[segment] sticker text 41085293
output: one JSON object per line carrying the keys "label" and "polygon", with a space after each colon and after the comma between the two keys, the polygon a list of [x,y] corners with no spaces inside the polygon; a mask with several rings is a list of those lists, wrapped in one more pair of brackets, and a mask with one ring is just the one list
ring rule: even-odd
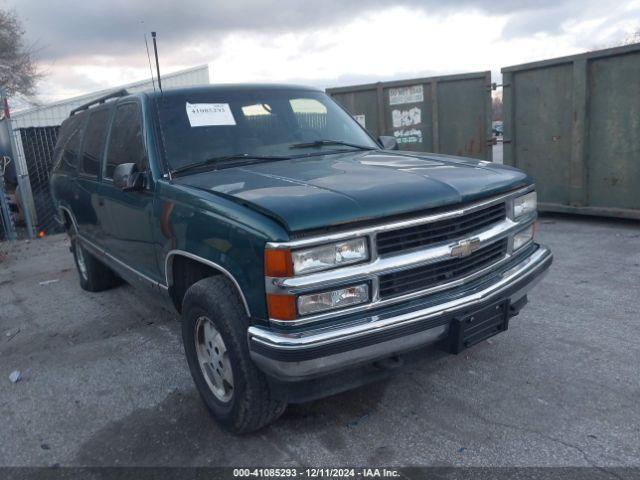
{"label": "sticker text 41085293", "polygon": [[228,103],[192,103],[186,102],[186,111],[189,121],[191,127],[236,125],[235,119]]}

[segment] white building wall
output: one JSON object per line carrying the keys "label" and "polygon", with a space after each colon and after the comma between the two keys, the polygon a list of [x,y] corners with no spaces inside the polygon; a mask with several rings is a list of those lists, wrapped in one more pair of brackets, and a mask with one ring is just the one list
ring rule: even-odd
{"label": "white building wall", "polygon": [[[12,129],[34,127],[53,126],[60,125],[68,116],[73,109],[116,90],[125,89],[132,93],[153,89],[151,79],[145,80],[104,90],[38,107],[31,108],[12,114]],[[176,72],[170,74],[162,75],[163,88],[175,88],[205,84],[209,84],[209,77],[208,64]]]}

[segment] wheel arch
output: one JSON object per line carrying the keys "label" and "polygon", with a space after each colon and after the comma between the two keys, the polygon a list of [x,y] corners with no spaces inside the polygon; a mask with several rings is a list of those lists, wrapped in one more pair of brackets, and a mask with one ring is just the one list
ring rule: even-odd
{"label": "wheel arch", "polygon": [[[245,309],[247,316],[251,316],[250,308],[244,293],[239,283],[233,275],[226,269],[220,265],[210,260],[189,252],[175,249],[168,252],[165,258],[165,281],[176,307],[180,312],[181,306],[174,294],[176,292],[175,277],[176,272],[174,268],[177,259],[186,260],[207,267],[217,274],[222,275],[231,281],[236,289]],[[188,285],[182,285],[181,290],[183,289],[182,295],[191,284],[196,282],[192,282]],[[203,275],[200,279],[212,275]]]}
{"label": "wheel arch", "polygon": [[68,230],[71,226],[75,227],[76,231],[78,231],[78,227],[77,222],[70,208],[66,207],[67,206],[60,205],[58,208],[64,221],[64,225]]}

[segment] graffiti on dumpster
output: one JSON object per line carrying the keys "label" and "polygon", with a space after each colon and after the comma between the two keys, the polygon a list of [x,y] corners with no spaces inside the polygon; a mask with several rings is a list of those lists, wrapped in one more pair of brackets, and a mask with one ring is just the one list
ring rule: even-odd
{"label": "graffiti on dumpster", "polygon": [[392,88],[389,89],[389,104],[394,105],[423,102],[424,98],[423,85],[413,85],[415,86]]}
{"label": "graffiti on dumpster", "polygon": [[392,123],[394,128],[406,127],[407,126],[417,125],[421,123],[421,109],[417,107],[414,107],[408,110],[401,110],[397,109],[392,111]]}
{"label": "graffiti on dumpster", "polygon": [[418,129],[412,128],[414,129],[400,129],[393,132],[398,144],[422,143],[422,131]]}

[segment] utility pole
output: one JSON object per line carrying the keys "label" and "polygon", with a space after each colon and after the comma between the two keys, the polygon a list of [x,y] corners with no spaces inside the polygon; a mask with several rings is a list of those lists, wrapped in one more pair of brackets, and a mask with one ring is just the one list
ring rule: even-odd
{"label": "utility pole", "polygon": [[[0,86],[0,109],[2,113],[0,125],[9,140],[9,159],[14,162],[22,206],[28,237],[32,239],[35,238],[35,231],[32,216],[32,205],[27,201],[27,197],[33,202],[30,192],[31,192],[27,174],[24,173],[17,163],[16,146],[12,128],[9,108],[4,90]],[[5,229],[8,237],[12,236],[15,240],[15,230],[10,216],[5,216],[5,206],[8,215],[9,211],[4,188],[4,169],[6,165],[5,159],[0,159],[1,174],[0,183],[0,202],[2,205],[3,219],[10,224],[11,234]]]}

